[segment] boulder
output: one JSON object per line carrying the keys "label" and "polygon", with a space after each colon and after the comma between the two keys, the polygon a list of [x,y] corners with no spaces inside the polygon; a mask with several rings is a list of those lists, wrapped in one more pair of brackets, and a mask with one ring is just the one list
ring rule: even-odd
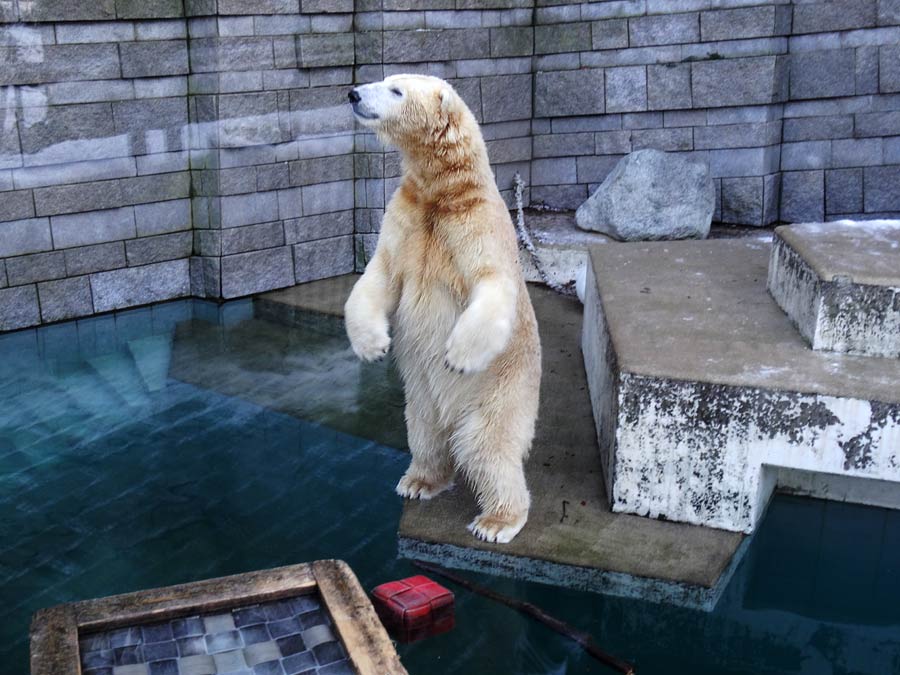
{"label": "boulder", "polygon": [[576,213],[576,223],[582,229],[600,232],[622,241],[700,238],[708,237],[714,208],[715,189],[707,164],[687,159],[680,155],[649,149],[632,152],[622,159],[590,198],[579,207]]}

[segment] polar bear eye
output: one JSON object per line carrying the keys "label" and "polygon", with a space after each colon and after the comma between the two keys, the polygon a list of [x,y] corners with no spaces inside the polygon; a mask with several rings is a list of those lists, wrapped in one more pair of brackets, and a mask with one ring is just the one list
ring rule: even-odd
{"label": "polar bear eye", "polygon": [[396,88],[391,88],[390,91],[395,95],[399,97],[402,96],[402,92],[400,89]]}

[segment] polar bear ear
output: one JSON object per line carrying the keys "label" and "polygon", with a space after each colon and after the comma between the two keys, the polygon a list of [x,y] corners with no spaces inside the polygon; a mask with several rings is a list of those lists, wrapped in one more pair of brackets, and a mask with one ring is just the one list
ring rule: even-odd
{"label": "polar bear ear", "polygon": [[443,88],[440,93],[441,105],[441,110],[445,113],[449,112],[451,107],[453,98],[452,91],[448,88]]}

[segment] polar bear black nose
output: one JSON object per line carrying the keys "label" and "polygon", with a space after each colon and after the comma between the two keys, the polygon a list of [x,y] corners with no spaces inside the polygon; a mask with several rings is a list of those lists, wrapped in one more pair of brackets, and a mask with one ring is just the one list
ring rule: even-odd
{"label": "polar bear black nose", "polygon": [[348,98],[352,103],[356,103],[360,101],[361,97],[356,89],[352,89],[348,94]]}

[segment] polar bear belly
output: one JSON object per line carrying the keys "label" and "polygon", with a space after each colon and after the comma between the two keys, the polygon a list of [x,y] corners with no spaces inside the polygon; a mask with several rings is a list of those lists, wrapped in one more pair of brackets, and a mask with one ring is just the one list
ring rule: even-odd
{"label": "polar bear belly", "polygon": [[481,380],[481,374],[462,375],[453,372],[445,366],[446,343],[463,308],[447,287],[439,286],[424,289],[414,284],[405,284],[396,313],[394,342],[396,359],[405,383],[407,399],[413,396],[427,396],[438,410],[443,422],[449,427],[464,410],[470,407]]}

